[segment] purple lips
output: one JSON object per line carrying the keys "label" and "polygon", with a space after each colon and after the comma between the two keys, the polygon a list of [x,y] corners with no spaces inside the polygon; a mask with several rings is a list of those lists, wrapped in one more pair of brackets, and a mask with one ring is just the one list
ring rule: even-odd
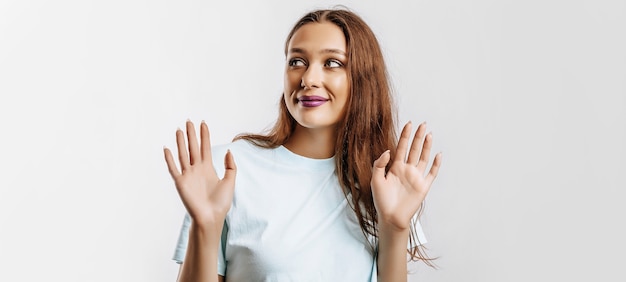
{"label": "purple lips", "polygon": [[318,96],[301,96],[303,97],[298,98],[299,102],[305,107],[316,107],[321,105],[328,101],[326,98]]}

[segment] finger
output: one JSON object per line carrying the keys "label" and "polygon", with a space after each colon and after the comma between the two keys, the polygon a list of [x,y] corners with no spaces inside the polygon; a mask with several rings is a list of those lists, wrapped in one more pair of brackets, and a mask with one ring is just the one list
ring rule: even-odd
{"label": "finger", "polygon": [[181,168],[182,173],[183,172],[188,169],[189,165],[190,166],[189,162],[189,158],[187,153],[187,149],[185,145],[185,139],[184,134],[180,128],[176,130],[176,137],[178,153],[179,160]]}
{"label": "finger", "polygon": [[165,159],[170,175],[174,178],[178,177],[180,174],[177,167],[176,166],[171,152],[168,148],[164,147],[164,155]]}
{"label": "finger", "polygon": [[190,158],[190,164],[192,165],[201,160],[198,146],[198,142],[195,130],[194,125],[190,120],[187,120],[186,125],[187,136],[189,149]]}
{"label": "finger", "polygon": [[407,163],[413,165],[417,165],[420,156],[422,151],[422,146],[424,137],[426,130],[426,124],[425,122],[419,125],[412,142],[407,161]]}
{"label": "finger", "polygon": [[401,133],[400,139],[399,140],[397,149],[396,154],[394,158],[394,162],[397,162],[404,163],[406,156],[408,144],[410,138],[410,134],[412,125],[413,124],[409,121],[404,127]]}
{"label": "finger", "polygon": [[384,179],[385,177],[385,169],[390,160],[390,151],[386,150],[378,159],[374,161],[373,167],[372,178]]}
{"label": "finger", "polygon": [[202,121],[200,127],[201,143],[200,147],[202,160],[210,161],[212,165],[212,162],[211,146],[210,139],[210,134],[208,128],[208,127],[205,122],[206,121]]}
{"label": "finger", "polygon": [[225,170],[223,181],[230,182],[234,183],[236,177],[236,173],[237,169],[234,159],[234,158],[230,150],[228,150],[225,156],[224,162]]}
{"label": "finger", "polygon": [[441,152],[436,155],[434,159],[433,164],[428,174],[425,179],[430,186],[435,179],[438,174],[438,172],[442,162],[442,154]]}
{"label": "finger", "polygon": [[424,139],[425,139],[423,145],[422,150],[419,161],[417,165],[418,170],[423,172],[425,171],[429,161],[432,144],[432,133],[428,133]]}

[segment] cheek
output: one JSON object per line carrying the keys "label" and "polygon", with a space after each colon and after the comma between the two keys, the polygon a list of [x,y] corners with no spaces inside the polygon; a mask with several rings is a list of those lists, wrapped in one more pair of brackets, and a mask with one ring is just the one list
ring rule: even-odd
{"label": "cheek", "polygon": [[292,71],[287,71],[286,69],[284,77],[284,90],[285,94],[289,94],[296,90],[299,87],[300,83],[300,79],[297,73],[296,73]]}
{"label": "cheek", "polygon": [[350,84],[348,81],[347,75],[346,75],[337,81],[337,85],[339,93],[341,93],[341,97],[339,97],[342,101],[342,108],[344,112],[347,111],[348,106],[348,102],[350,94]]}
{"label": "cheek", "polygon": [[349,94],[349,85],[348,80],[346,75],[342,75],[342,76],[333,77],[333,78],[330,85],[332,85],[333,91],[337,97],[337,98],[342,99],[346,99]]}

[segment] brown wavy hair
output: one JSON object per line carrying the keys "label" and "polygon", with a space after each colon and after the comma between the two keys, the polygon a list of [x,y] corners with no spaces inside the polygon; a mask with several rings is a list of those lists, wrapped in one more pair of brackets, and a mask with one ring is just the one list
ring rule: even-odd
{"label": "brown wavy hair", "polygon": [[[346,194],[352,194],[351,205],[356,214],[363,234],[378,237],[377,226],[377,215],[371,190],[372,164],[385,151],[389,149],[394,157],[397,143],[396,122],[396,111],[389,80],[381,49],[374,33],[358,15],[346,9],[334,9],[332,10],[317,10],[306,14],[296,23],[288,35],[285,44],[285,55],[287,54],[289,42],[299,28],[310,23],[330,22],[336,25],[343,31],[347,46],[347,70],[350,89],[346,114],[337,126],[337,139],[335,145],[335,153],[336,169],[339,181]],[[236,136],[234,140],[243,139],[263,148],[274,148],[284,144],[290,137],[294,130],[297,122],[289,113],[282,94],[279,103],[279,116],[274,126],[265,134],[243,134]],[[414,225],[412,225],[409,238],[410,246],[407,250],[412,260],[421,260],[433,267],[431,260],[425,253],[425,249],[419,242]],[[421,207],[417,215],[421,215]]]}

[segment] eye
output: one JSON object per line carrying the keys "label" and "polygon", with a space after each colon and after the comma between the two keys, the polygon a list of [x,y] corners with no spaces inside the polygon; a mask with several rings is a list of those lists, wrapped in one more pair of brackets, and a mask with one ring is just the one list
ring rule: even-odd
{"label": "eye", "polygon": [[330,59],[326,61],[325,66],[331,68],[338,68],[343,66],[343,63],[341,61],[334,59]]}
{"label": "eye", "polygon": [[288,65],[292,67],[306,66],[306,64],[304,60],[299,58],[293,58],[288,61]]}

